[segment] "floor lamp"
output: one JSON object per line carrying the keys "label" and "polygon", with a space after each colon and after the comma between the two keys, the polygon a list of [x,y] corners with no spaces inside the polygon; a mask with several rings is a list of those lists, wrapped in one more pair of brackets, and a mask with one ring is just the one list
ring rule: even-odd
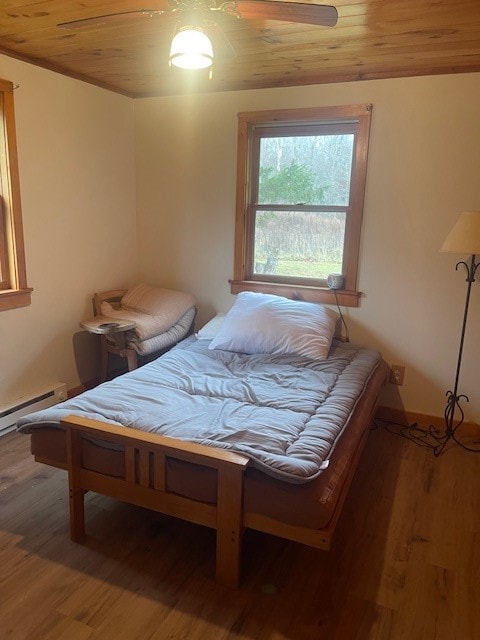
{"label": "floor lamp", "polygon": [[[419,443],[432,448],[436,456],[440,455],[449,441],[453,440],[462,447],[471,451],[480,451],[480,448],[471,448],[459,441],[456,434],[464,420],[464,412],[461,405],[462,400],[469,401],[467,396],[458,392],[458,387],[469,307],[472,284],[475,280],[475,275],[480,262],[476,262],[476,258],[480,253],[480,211],[462,213],[442,245],[440,251],[471,255],[468,261],[459,261],[456,265],[457,271],[461,265],[467,271],[467,287],[462,328],[459,347],[455,380],[453,390],[446,391],[447,401],[444,413],[445,429],[443,433],[431,426],[426,431],[414,425],[410,428],[411,438],[420,442]],[[458,421],[455,415],[458,414]]]}

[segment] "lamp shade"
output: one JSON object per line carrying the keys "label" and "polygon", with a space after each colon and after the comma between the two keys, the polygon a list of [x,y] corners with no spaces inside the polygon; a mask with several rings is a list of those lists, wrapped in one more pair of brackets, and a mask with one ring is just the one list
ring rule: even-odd
{"label": "lamp shade", "polygon": [[177,32],[172,40],[169,59],[170,64],[185,69],[199,69],[206,68],[212,65],[213,61],[213,48],[210,40],[200,27],[195,27],[190,26],[183,27]]}
{"label": "lamp shade", "polygon": [[468,254],[480,254],[480,211],[461,213],[456,223],[448,235],[439,251]]}

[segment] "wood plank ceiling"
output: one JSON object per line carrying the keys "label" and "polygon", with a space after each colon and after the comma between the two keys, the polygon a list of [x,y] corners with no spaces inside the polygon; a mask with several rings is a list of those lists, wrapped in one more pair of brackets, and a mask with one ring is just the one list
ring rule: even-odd
{"label": "wood plank ceiling", "polygon": [[339,14],[338,24],[331,28],[277,21],[243,20],[215,11],[215,18],[235,49],[237,55],[229,57],[227,49],[216,51],[212,78],[204,71],[190,72],[169,67],[167,61],[170,42],[178,22],[175,13],[72,30],[59,29],[59,23],[123,11],[165,8],[165,0],[126,0],[112,1],[78,0],[4,0],[0,6],[0,52],[106,88],[133,97],[289,86],[430,74],[480,71],[480,0],[338,0],[334,2]]}

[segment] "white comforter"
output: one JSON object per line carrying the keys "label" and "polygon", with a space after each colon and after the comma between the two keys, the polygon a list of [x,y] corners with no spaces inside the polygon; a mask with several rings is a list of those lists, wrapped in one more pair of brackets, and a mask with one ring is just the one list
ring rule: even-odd
{"label": "white comforter", "polygon": [[57,426],[63,416],[73,414],[239,452],[250,457],[253,465],[265,472],[288,482],[301,483],[312,480],[328,466],[328,459],[343,430],[365,384],[382,358],[377,351],[349,344],[334,343],[326,361],[315,361],[296,356],[246,355],[224,351],[208,350],[208,341],[189,338],[171,351],[153,362],[54,407],[22,417],[17,425],[18,431],[29,432],[34,428],[49,425]]}

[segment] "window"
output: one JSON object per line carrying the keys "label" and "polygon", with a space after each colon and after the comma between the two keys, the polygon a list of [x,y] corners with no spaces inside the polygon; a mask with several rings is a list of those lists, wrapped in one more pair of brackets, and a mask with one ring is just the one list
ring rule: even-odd
{"label": "window", "polygon": [[329,273],[343,273],[345,286],[338,294],[338,299],[344,305],[357,306],[360,294],[356,290],[358,261],[365,183],[371,105],[359,105],[310,109],[245,113],[239,114],[237,201],[234,278],[231,282],[233,294],[245,290],[262,291],[319,302],[334,302],[333,294],[327,287],[326,279]]}
{"label": "window", "polygon": [[25,260],[17,158],[13,94],[13,84],[7,81],[0,79],[0,231],[0,311],[30,305],[31,289],[27,287],[26,280]]}

